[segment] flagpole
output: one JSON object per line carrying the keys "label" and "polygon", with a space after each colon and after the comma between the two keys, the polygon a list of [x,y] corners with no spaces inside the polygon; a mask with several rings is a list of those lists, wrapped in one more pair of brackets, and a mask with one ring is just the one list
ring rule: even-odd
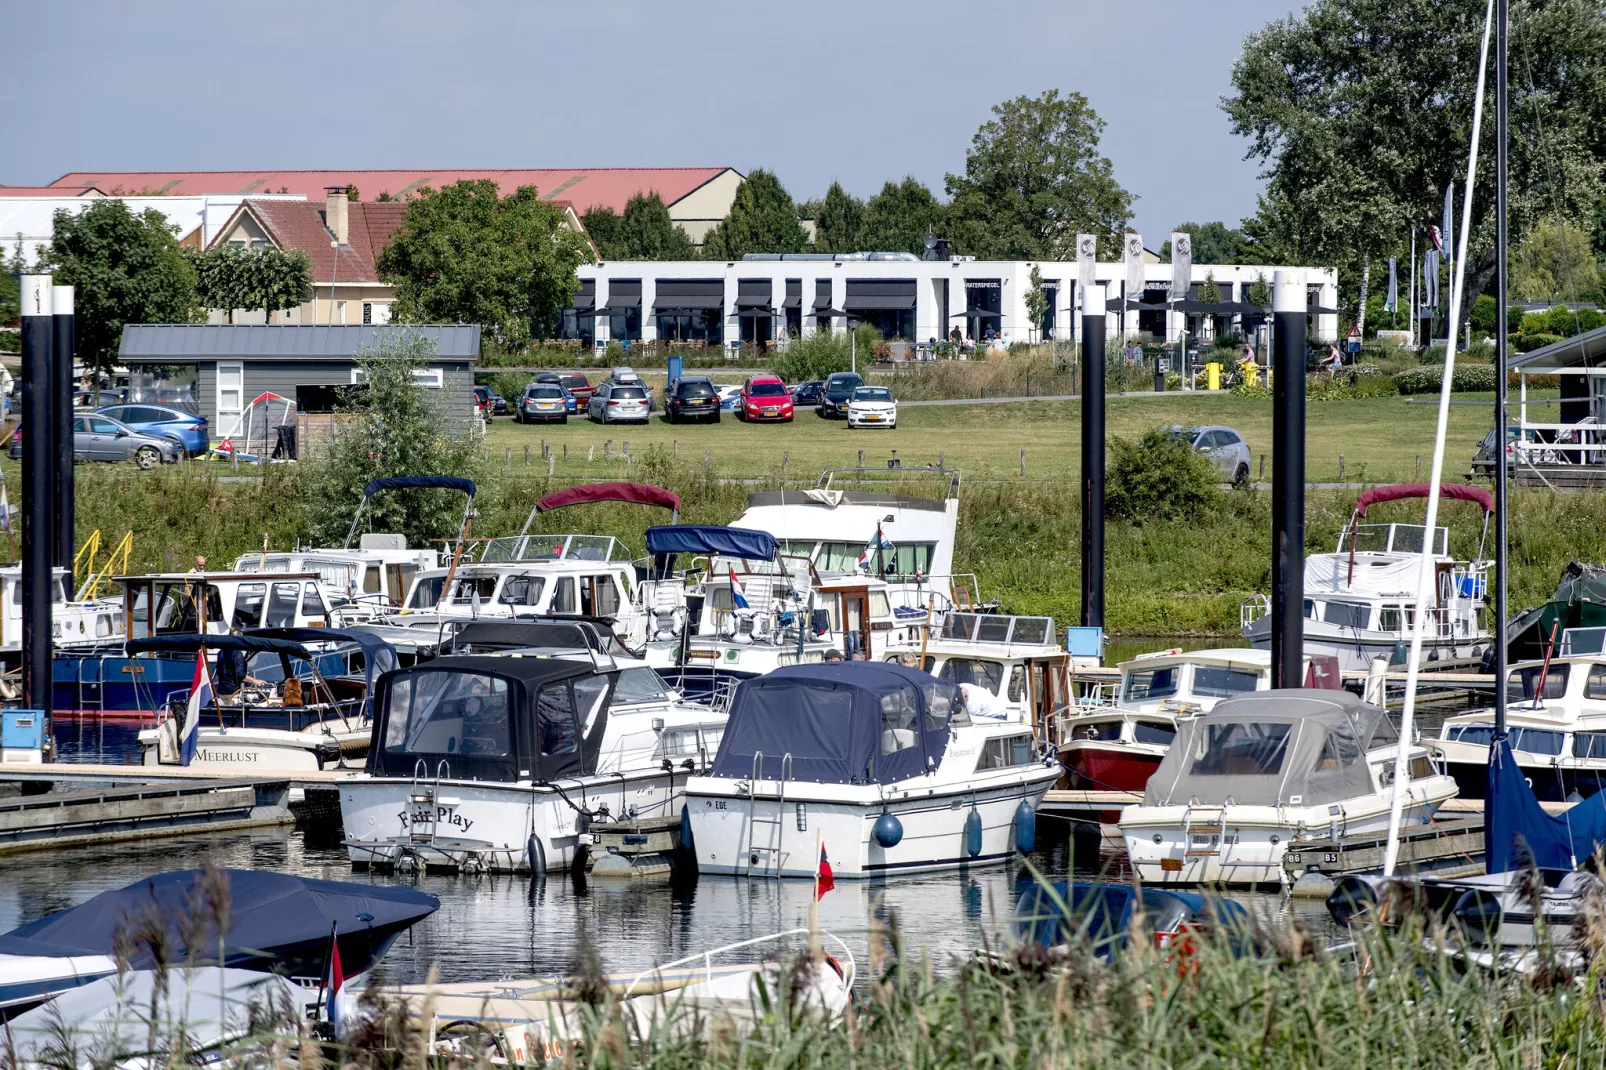
{"label": "flagpole", "polygon": [[807,923],[811,956],[817,958],[819,945],[818,934],[818,915],[820,860],[823,838],[823,829],[817,827],[814,858],[812,890]]}

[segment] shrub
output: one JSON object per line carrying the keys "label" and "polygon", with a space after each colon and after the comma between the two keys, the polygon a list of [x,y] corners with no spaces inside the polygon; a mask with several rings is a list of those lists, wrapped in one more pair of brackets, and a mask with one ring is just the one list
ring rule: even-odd
{"label": "shrub", "polygon": [[833,373],[851,370],[855,345],[861,374],[873,363],[876,345],[881,341],[879,331],[867,325],[861,325],[857,330],[856,342],[847,334],[816,332],[792,339],[770,362],[771,370],[789,384],[822,379]]}
{"label": "shrub", "polygon": [[1313,401],[1344,400],[1393,396],[1400,393],[1391,378],[1377,373],[1374,368],[1370,374],[1364,374],[1359,371],[1341,373],[1335,377],[1318,375],[1307,377],[1306,399]]}
{"label": "shrub", "polygon": [[1111,461],[1105,503],[1110,516],[1139,525],[1153,521],[1192,521],[1211,513],[1220,505],[1220,493],[1215,486],[1221,476],[1206,457],[1181,438],[1159,427],[1145,433],[1137,442],[1117,436],[1110,440]]}
{"label": "shrub", "polygon": [[1526,353],[1563,340],[1563,336],[1549,333],[1536,333],[1530,334],[1525,332],[1511,337],[1510,342],[1518,352]]}
{"label": "shrub", "polygon": [[[1443,372],[1442,366],[1425,365],[1417,368],[1408,369],[1395,375],[1393,382],[1399,393],[1408,395],[1438,392],[1441,387]],[[1491,392],[1495,389],[1496,377],[1492,365],[1458,365],[1454,370],[1452,381],[1452,392]]]}

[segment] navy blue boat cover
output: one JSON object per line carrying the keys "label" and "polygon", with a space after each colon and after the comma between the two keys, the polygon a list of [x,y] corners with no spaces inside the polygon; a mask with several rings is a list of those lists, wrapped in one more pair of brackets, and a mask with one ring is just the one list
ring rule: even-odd
{"label": "navy blue boat cover", "polygon": [[782,776],[784,756],[791,755],[787,775],[793,780],[820,783],[890,783],[919,775],[940,763],[948,740],[950,716],[964,709],[957,685],[915,669],[884,662],[835,662],[786,667],[739,684],[711,775],[736,779],[754,776],[755,756],[762,754],[760,776],[772,780]]}
{"label": "navy blue boat cover", "polygon": [[83,957],[101,954],[100,952],[84,948],[28,939],[9,935],[0,935],[0,955],[32,956],[43,957]]}
{"label": "navy blue boat cover", "polygon": [[1502,738],[1490,750],[1486,812],[1486,871],[1491,874],[1526,868],[1529,855],[1538,868],[1570,870],[1588,861],[1601,843],[1606,842],[1606,792],[1597,793],[1554,816],[1540,806],[1512,754],[1508,739]]}
{"label": "navy blue boat cover", "polygon": [[460,477],[421,475],[386,477],[374,479],[365,485],[363,493],[366,499],[381,490],[414,488],[419,489],[444,489],[457,490],[473,498],[476,492],[476,486],[472,480]]}
{"label": "navy blue boat cover", "polygon": [[284,654],[311,662],[313,656],[299,643],[286,639],[252,635],[213,634],[178,634],[155,636],[128,640],[124,646],[129,655],[145,652],[194,652],[203,648],[216,651],[227,650],[251,653],[269,652]]}
{"label": "navy blue boat cover", "polygon": [[717,555],[742,559],[773,560],[777,552],[777,543],[772,535],[764,531],[709,525],[666,525],[649,528],[646,533],[647,547],[650,554],[698,554]]}
{"label": "navy blue boat cover", "polygon": [[[318,944],[327,949],[332,927],[341,935],[389,930],[398,932],[439,909],[438,897],[401,886],[381,886],[300,878],[271,872],[248,870],[221,870],[228,886],[227,929],[224,939],[225,966],[260,958],[263,954]],[[67,944],[101,954],[115,955],[120,935],[134,923],[149,919],[168,926],[174,962],[188,958],[184,928],[200,907],[197,887],[200,869],[158,874],[124,888],[102,893],[78,906],[48,915],[4,935]],[[196,958],[214,963],[217,951],[217,931],[208,923],[201,939],[211,947],[196,947]],[[147,965],[136,957],[135,968]]]}

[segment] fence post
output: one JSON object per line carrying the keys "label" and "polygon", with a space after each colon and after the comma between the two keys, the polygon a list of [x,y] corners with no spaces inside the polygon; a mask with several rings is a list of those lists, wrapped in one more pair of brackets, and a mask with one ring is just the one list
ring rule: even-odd
{"label": "fence post", "polygon": [[1259,460],[1259,468],[1258,481],[1264,481],[1265,454],[1261,453]]}
{"label": "fence post", "polygon": [[547,454],[548,468],[548,474],[550,478],[553,474],[556,460],[555,455],[549,453]]}
{"label": "fence post", "polygon": [[858,458],[857,463],[860,468],[864,465],[864,452],[861,448],[857,454]]}
{"label": "fence post", "polygon": [[673,456],[678,460],[678,440],[672,440]]}
{"label": "fence post", "polygon": [[1020,473],[1021,477],[1025,477],[1026,473],[1026,450],[1020,450]]}
{"label": "fence post", "polygon": [[1345,462],[1343,454],[1339,454],[1338,457],[1339,465],[1338,469],[1339,475],[1339,483],[1344,481]]}
{"label": "fence post", "polygon": [[789,464],[789,451],[783,451],[782,467],[782,477],[784,481],[787,477]]}
{"label": "fence post", "polygon": [[1025,391],[1028,398],[1032,396],[1031,381],[1031,377],[1029,373],[1025,380]]}
{"label": "fence post", "polygon": [[594,443],[588,447],[587,461],[589,463],[594,460]]}
{"label": "fence post", "polygon": [[941,468],[946,466],[944,461],[945,455],[943,451],[939,451],[939,460],[938,467]]}
{"label": "fence post", "polygon": [[604,459],[607,460],[611,459],[611,440],[606,440],[604,444]]}
{"label": "fence post", "polygon": [[704,464],[704,470],[705,478],[711,474],[711,458],[710,451],[705,449]]}
{"label": "fence post", "polygon": [[510,467],[511,463],[511,447],[505,447],[504,452],[504,468]]}
{"label": "fence post", "polygon": [[524,447],[524,462],[526,466],[529,466],[531,462],[531,453],[529,444],[526,443]]}
{"label": "fence post", "polygon": [[1421,455],[1417,454],[1415,458],[1415,466],[1417,479],[1420,479],[1421,471]]}

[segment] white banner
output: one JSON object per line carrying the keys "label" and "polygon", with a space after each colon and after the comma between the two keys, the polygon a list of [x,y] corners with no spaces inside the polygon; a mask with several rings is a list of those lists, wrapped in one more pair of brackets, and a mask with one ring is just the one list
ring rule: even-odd
{"label": "white banner", "polygon": [[1124,255],[1126,286],[1125,298],[1129,301],[1137,301],[1142,299],[1144,287],[1143,244],[1140,234],[1128,232],[1124,239]]}
{"label": "white banner", "polygon": [[1191,235],[1187,232],[1172,231],[1170,236],[1171,242],[1171,256],[1173,268],[1173,276],[1171,286],[1171,295],[1173,299],[1186,299],[1190,294],[1192,266]]}
{"label": "white banner", "polygon": [[[1095,235],[1078,233],[1076,237],[1076,253],[1078,269],[1078,297],[1086,293],[1088,288],[1094,284],[1097,240]],[[1102,314],[1104,309],[1088,309],[1084,301],[1082,314]]]}

